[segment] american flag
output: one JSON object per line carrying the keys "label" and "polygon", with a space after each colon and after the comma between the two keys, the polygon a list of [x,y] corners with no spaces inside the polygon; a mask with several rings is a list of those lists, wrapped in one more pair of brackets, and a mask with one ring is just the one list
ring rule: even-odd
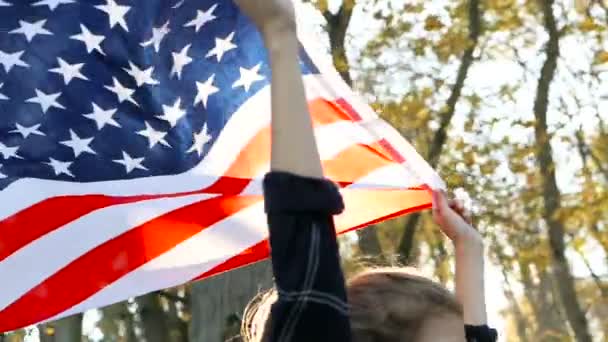
{"label": "american flag", "polygon": [[[0,0],[0,331],[7,331],[120,301],[130,297],[200,279],[266,258],[268,253],[260,180],[269,167],[270,76],[267,56],[258,32],[230,0]],[[324,50],[305,34],[300,34],[302,72],[326,175],[341,184],[347,210],[335,220],[340,233],[430,205],[426,186],[442,187],[442,181],[402,137],[351,92],[328,63]]]}

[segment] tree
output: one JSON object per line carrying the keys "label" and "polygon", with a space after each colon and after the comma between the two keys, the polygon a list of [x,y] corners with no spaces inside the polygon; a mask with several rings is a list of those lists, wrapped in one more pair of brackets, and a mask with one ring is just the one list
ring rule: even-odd
{"label": "tree", "polygon": [[555,74],[559,55],[559,33],[553,11],[554,0],[540,1],[544,22],[544,26],[549,36],[546,46],[546,59],[543,65],[538,82],[536,96],[534,103],[536,147],[535,154],[540,166],[544,201],[543,216],[548,228],[549,239],[553,258],[553,274],[557,281],[561,299],[569,322],[575,334],[578,341],[585,342],[592,341],[589,333],[587,319],[577,300],[575,285],[565,253],[565,228],[563,224],[556,216],[561,206],[560,200],[561,194],[556,182],[555,167],[552,154],[551,138],[548,132],[547,121],[547,114],[549,103],[549,94],[551,82]]}
{"label": "tree", "polygon": [[223,341],[228,337],[237,333],[243,311],[248,302],[259,292],[269,289],[272,285],[272,273],[269,261],[264,261],[212,277],[196,283],[192,284],[192,295],[190,304],[192,312],[192,320],[190,326],[190,341],[196,342],[211,341]]}

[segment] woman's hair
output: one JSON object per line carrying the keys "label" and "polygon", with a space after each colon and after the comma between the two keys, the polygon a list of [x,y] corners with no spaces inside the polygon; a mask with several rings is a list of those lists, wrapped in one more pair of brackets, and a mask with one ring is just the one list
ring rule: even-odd
{"label": "woman's hair", "polygon": [[[347,284],[347,289],[353,342],[386,342],[413,341],[425,321],[430,318],[445,315],[455,315],[462,316],[462,307],[457,301],[454,295],[442,286],[425,277],[416,274],[412,269],[402,268],[380,268],[364,271],[350,279]],[[276,301],[277,297],[276,291],[270,290],[255,297],[246,308],[243,319],[241,336],[245,342],[263,342],[264,329],[268,319],[271,305]]]}

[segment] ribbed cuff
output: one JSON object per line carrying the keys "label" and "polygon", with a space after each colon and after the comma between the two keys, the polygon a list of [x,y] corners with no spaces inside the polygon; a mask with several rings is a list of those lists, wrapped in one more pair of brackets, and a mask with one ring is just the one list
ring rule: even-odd
{"label": "ribbed cuff", "polygon": [[264,187],[265,209],[267,213],[276,213],[299,212],[318,213],[334,215],[341,213],[344,209],[344,205],[342,197],[336,184],[326,179],[317,179],[304,177],[284,172],[269,172],[264,179]]}
{"label": "ribbed cuff", "polygon": [[486,325],[476,326],[469,325],[465,325],[465,329],[467,341],[486,342],[493,342],[497,341],[497,330],[493,329]]}

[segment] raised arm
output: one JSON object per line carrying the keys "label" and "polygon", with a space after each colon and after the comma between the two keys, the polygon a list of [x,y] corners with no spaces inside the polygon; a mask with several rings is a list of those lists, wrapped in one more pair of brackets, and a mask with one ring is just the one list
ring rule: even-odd
{"label": "raised arm", "polygon": [[482,237],[476,229],[471,225],[470,216],[459,201],[451,201],[447,199],[445,193],[436,190],[433,194],[433,217],[442,230],[454,244],[455,254],[455,284],[456,296],[462,305],[464,313],[464,321],[466,325],[467,335],[470,340],[480,342],[496,340],[496,332],[488,328],[485,298],[484,269],[484,250]]}
{"label": "raised arm", "polygon": [[350,331],[344,279],[341,269],[335,230],[332,216],[343,211],[343,202],[337,187],[332,183],[323,179],[323,173],[305,93],[298,57],[298,45],[292,0],[236,0],[244,12],[250,16],[259,28],[269,53],[272,74],[271,91],[272,120],[271,149],[271,172],[264,178],[264,197],[269,229],[272,265],[279,299],[273,305],[263,335],[263,342],[325,341],[350,342]]}

